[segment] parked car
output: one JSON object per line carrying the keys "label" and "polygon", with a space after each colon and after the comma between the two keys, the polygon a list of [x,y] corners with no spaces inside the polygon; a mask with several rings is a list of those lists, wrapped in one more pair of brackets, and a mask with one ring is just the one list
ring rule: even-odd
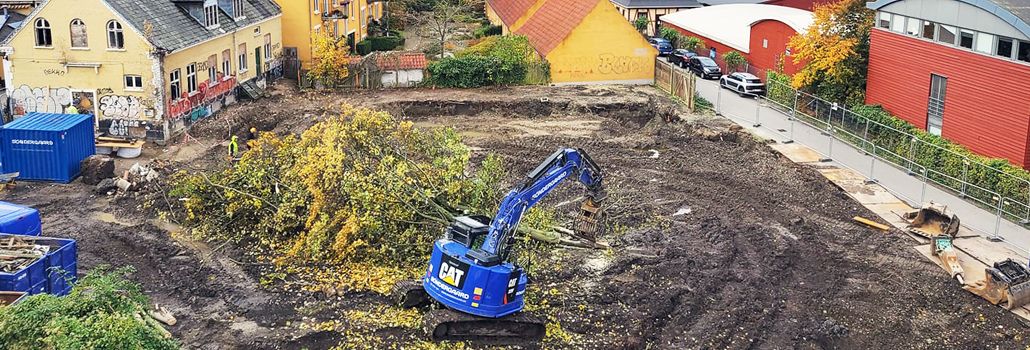
{"label": "parked car", "polygon": [[752,96],[764,95],[766,90],[763,82],[756,76],[749,73],[737,72],[722,77],[720,80],[720,86],[737,92],[741,96],[754,95]]}
{"label": "parked car", "polygon": [[697,56],[697,54],[691,51],[683,49],[675,49],[668,57],[668,61],[673,64],[677,65],[683,68],[686,68],[688,60],[692,57]]}
{"label": "parked car", "polygon": [[706,79],[716,79],[722,76],[722,73],[720,68],[715,61],[708,57],[700,56],[693,56],[688,61],[688,68],[701,78]]}
{"label": "parked car", "polygon": [[671,42],[663,38],[654,37],[648,39],[649,43],[659,51],[659,56],[666,56],[673,52],[673,48]]}

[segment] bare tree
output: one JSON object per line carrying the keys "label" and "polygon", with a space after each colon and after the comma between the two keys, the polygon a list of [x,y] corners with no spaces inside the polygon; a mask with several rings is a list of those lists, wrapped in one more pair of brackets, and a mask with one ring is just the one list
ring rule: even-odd
{"label": "bare tree", "polygon": [[474,13],[475,0],[436,0],[429,11],[409,11],[408,16],[409,23],[414,24],[420,37],[433,41],[434,48],[438,45],[439,51],[431,50],[430,54],[438,53],[442,55],[446,52],[446,43],[454,33],[460,27],[460,23],[467,21]]}

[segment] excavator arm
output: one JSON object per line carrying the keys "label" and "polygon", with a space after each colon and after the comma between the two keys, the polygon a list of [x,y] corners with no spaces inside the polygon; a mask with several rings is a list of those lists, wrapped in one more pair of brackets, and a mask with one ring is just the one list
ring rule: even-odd
{"label": "excavator arm", "polygon": [[580,149],[564,148],[554,153],[527,175],[526,181],[510,191],[503,199],[497,213],[491,222],[489,231],[480,247],[468,251],[467,256],[485,266],[493,266],[507,260],[518,226],[526,211],[535,205],[566,179],[575,176],[588,190],[588,202],[595,206],[603,200],[602,173],[600,169],[586,153]]}

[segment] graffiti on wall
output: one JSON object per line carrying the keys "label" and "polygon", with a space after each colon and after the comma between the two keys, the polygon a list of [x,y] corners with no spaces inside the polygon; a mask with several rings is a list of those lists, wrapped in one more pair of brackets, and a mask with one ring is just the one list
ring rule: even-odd
{"label": "graffiti on wall", "polygon": [[608,53],[598,55],[599,64],[597,68],[597,71],[602,74],[621,74],[645,72],[649,63],[646,58],[630,56],[618,56]]}
{"label": "graffiti on wall", "polygon": [[139,97],[122,95],[105,95],[100,98],[99,103],[99,107],[100,115],[105,118],[118,119],[138,119],[143,117],[146,107]]}
{"label": "graffiti on wall", "polygon": [[72,91],[68,88],[51,88],[45,87],[37,88],[33,88],[23,84],[22,86],[12,91],[10,95],[12,106],[13,116],[21,116],[31,112],[52,113],[63,113],[68,106],[72,104]]}
{"label": "graffiti on wall", "polygon": [[161,130],[160,126],[143,120],[133,119],[103,119],[99,121],[99,128],[104,131],[107,136],[119,137],[146,138],[150,133]]}
{"label": "graffiti on wall", "polygon": [[236,77],[228,77],[214,83],[210,81],[206,81],[200,84],[197,92],[176,100],[168,102],[167,111],[167,116],[169,119],[178,118],[183,118],[187,125],[199,119],[209,116],[213,111],[212,105],[216,105],[220,106],[226,104],[226,98],[235,97]]}

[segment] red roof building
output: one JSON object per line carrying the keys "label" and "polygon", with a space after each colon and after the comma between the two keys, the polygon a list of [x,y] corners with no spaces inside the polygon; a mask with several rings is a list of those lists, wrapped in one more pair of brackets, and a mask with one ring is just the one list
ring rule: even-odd
{"label": "red roof building", "polygon": [[986,156],[1004,158],[1025,168],[1030,168],[1030,24],[1030,0],[982,1],[944,0],[925,6],[926,0],[880,0],[867,5],[877,11],[875,27],[871,34],[866,103],[881,105],[893,114],[922,129],[968,147],[972,151]]}

